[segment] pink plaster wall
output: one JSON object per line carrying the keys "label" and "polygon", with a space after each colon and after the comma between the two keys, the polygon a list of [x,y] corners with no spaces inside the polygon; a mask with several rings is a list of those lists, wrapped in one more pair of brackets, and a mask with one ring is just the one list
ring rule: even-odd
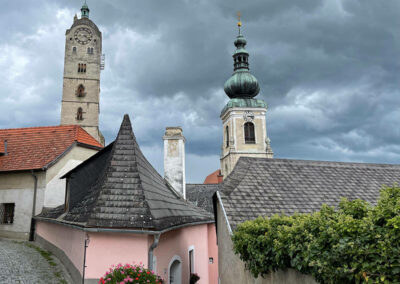
{"label": "pink plaster wall", "polygon": [[[180,257],[182,261],[182,283],[189,283],[189,258],[188,254],[190,246],[194,246],[194,270],[200,277],[199,284],[216,284],[218,281],[215,273],[209,274],[209,266],[208,261],[210,252],[216,255],[215,248],[209,248],[208,238],[209,236],[208,224],[200,225],[186,227],[165,233],[161,235],[159,245],[154,251],[154,253],[157,259],[156,270],[157,274],[164,278],[168,283],[168,270],[171,259],[176,255]],[[217,270],[218,265],[216,265]]]}
{"label": "pink plaster wall", "polygon": [[[215,224],[206,224],[186,227],[165,233],[161,235],[158,247],[153,251],[156,258],[156,273],[168,281],[168,270],[171,259],[175,256],[179,256],[182,261],[182,283],[188,283],[189,277],[189,258],[188,253],[190,247],[194,246],[194,270],[200,277],[198,284],[218,284],[218,251],[216,243]],[[89,245],[87,249],[85,279],[99,279],[113,265],[129,263],[131,264],[142,262],[147,268],[148,262],[148,250],[153,241],[153,236],[138,234],[108,233],[88,233],[90,240]],[[62,250],[80,272],[82,274],[85,233],[86,232],[57,224],[37,221],[37,234]],[[214,257],[214,263],[209,265],[209,257]]]}
{"label": "pink plaster wall", "polygon": [[209,257],[213,258],[214,262],[213,264],[209,263],[208,265],[209,273],[209,278],[210,284],[217,284],[218,282],[218,248],[217,243],[216,228],[214,223],[212,224],[208,224],[208,251]]}
{"label": "pink plaster wall", "polygon": [[75,229],[61,225],[45,222],[38,221],[36,225],[36,233],[41,237],[54,245],[63,251],[82,275],[83,263],[84,243],[85,235],[83,231]]}
{"label": "pink plaster wall", "polygon": [[141,261],[147,268],[148,260],[149,236],[140,234],[97,233],[89,233],[90,241],[87,251],[86,262],[87,267],[85,273],[85,278],[94,279],[98,279],[104,275],[112,265],[117,265],[120,263],[139,264]]}

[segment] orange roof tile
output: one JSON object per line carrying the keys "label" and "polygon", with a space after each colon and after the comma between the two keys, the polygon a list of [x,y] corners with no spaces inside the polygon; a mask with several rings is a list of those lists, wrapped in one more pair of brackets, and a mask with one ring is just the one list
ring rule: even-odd
{"label": "orange roof tile", "polygon": [[48,167],[50,163],[57,159],[75,143],[79,143],[83,146],[102,148],[102,145],[98,142],[89,134],[78,125],[67,125],[63,126],[35,127],[27,128],[5,129],[0,129],[0,150],[4,151],[4,141],[7,140],[7,153],[0,155],[0,171],[11,171],[37,169],[44,169]]}
{"label": "orange roof tile", "polygon": [[223,178],[222,180],[221,170],[219,169],[208,175],[204,181],[204,184],[215,184],[222,183]]}

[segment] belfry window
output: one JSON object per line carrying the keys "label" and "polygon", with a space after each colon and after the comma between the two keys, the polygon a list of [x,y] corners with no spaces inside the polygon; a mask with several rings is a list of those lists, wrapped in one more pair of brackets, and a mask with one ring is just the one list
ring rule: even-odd
{"label": "belfry window", "polygon": [[93,48],[88,47],[87,50],[88,55],[89,54],[93,54],[94,50]]}
{"label": "belfry window", "polygon": [[85,91],[85,87],[81,84],[80,84],[77,89],[76,94],[77,97],[84,97],[86,93],[83,91]]}
{"label": "belfry window", "polygon": [[247,122],[244,124],[244,128],[245,142],[247,144],[255,144],[255,137],[254,124],[251,122]]}
{"label": "belfry window", "polygon": [[77,48],[75,47],[73,47],[73,51],[72,49],[73,53],[75,53],[77,52]]}
{"label": "belfry window", "polygon": [[86,73],[86,64],[79,63],[78,66],[78,73]]}
{"label": "belfry window", "polygon": [[226,147],[229,147],[229,128],[227,125],[225,130],[226,134],[225,132],[226,139]]}
{"label": "belfry window", "polygon": [[77,117],[76,115],[77,120],[83,120],[83,111],[81,107],[79,107],[77,111]]}

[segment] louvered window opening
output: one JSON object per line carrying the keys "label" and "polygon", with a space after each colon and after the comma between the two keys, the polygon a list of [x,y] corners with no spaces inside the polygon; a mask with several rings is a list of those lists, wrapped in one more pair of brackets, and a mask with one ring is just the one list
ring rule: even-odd
{"label": "louvered window opening", "polygon": [[245,144],[255,144],[255,139],[254,124],[250,122],[248,122],[244,124]]}
{"label": "louvered window opening", "polygon": [[0,224],[13,224],[14,219],[14,215],[15,203],[1,203],[0,206]]}
{"label": "louvered window opening", "polygon": [[79,63],[78,66],[78,73],[86,73],[86,64],[83,64]]}

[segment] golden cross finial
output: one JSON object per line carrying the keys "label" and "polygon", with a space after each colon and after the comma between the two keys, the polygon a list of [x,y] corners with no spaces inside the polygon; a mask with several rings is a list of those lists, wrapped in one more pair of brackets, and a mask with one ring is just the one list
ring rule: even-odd
{"label": "golden cross finial", "polygon": [[240,28],[242,24],[241,23],[241,19],[240,21],[241,16],[241,12],[239,10],[237,13],[238,21],[238,23],[237,24],[239,28]]}

